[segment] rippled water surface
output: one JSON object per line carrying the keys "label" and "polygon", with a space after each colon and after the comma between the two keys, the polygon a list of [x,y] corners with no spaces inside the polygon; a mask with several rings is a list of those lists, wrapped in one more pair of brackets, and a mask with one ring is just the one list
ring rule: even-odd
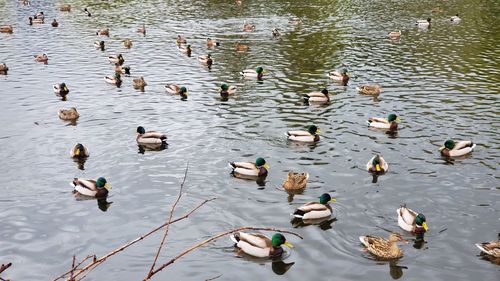
{"label": "rippled water surface", "polygon": [[[219,280],[324,280],[328,279],[345,280],[499,280],[499,267],[480,256],[473,243],[495,239],[500,231],[499,130],[500,40],[499,1],[245,1],[239,6],[233,1],[66,1],[74,6],[71,13],[58,12],[59,1],[32,1],[30,7],[13,0],[0,0],[0,24],[13,24],[14,34],[0,33],[0,60],[11,68],[7,75],[0,75],[0,159],[0,263],[14,263],[2,276],[14,280],[47,280],[71,268],[71,256],[101,255],[163,223],[177,195],[187,161],[189,168],[184,196],[176,211],[178,216],[205,199],[217,197],[187,219],[172,225],[161,261],[218,232],[240,226],[270,226],[292,230],[304,236],[304,241],[290,235],[286,236],[295,246],[283,264],[237,258],[227,236],[181,259],[161,272],[155,279],[203,280],[223,274]],[[425,214],[431,229],[422,248],[402,244],[406,256],[394,263],[376,261],[362,249],[357,236],[365,234],[388,235],[387,230],[399,231],[395,209],[402,203]],[[142,280],[149,268],[161,236],[157,234],[113,257],[88,276],[87,280]],[[315,199],[326,191],[338,198],[332,205],[337,220],[326,226],[292,227],[289,214],[300,204]],[[75,177],[95,178],[104,175],[113,186],[108,201],[114,203],[104,213],[95,200],[76,201],[68,183]],[[264,185],[231,177],[227,162],[265,156],[271,167]],[[168,150],[141,152],[135,141],[135,130],[138,125],[168,133]],[[472,155],[452,160],[441,158],[437,149],[446,138],[471,139],[478,145]],[[118,89],[105,83],[102,78],[114,72],[106,56],[121,52],[133,72]],[[310,172],[310,182],[304,193],[291,196],[278,188],[289,170]],[[284,133],[291,129],[303,129],[312,122],[321,128],[321,141],[313,145],[299,145],[287,142]],[[393,111],[403,118],[397,135],[367,128],[364,121],[371,116],[385,116]],[[382,153],[390,165],[390,172],[373,183],[364,165],[374,153]],[[302,94],[326,87],[333,93],[330,105],[308,106],[301,102]],[[69,150],[76,141],[88,145],[91,155],[81,171],[69,156]],[[240,78],[238,71],[262,65],[268,72],[262,83]],[[346,67],[352,76],[347,88],[334,83],[326,75],[328,71]],[[378,99],[357,94],[356,87],[366,83],[380,83],[384,90]],[[165,92],[163,85],[179,82],[190,89],[187,102]],[[238,86],[238,93],[225,103],[218,98],[217,87],[224,81]],[[82,115],[74,125],[58,119],[58,109],[75,106]],[[183,34],[194,49],[191,59],[177,50],[175,35]],[[71,90],[66,102],[55,96],[51,85],[65,81]],[[27,17],[44,10],[49,23],[29,27]],[[210,71],[196,60],[197,55],[212,53],[215,63]],[[132,78],[144,76],[149,85],[142,92],[132,88]],[[432,28],[419,30],[412,22],[431,16]],[[221,47],[207,50],[205,37],[221,40]],[[34,63],[33,55],[47,52],[49,64]],[[240,30],[244,20],[257,24],[254,33]],[[249,52],[240,53],[234,51],[237,40],[250,46]],[[103,53],[93,47],[94,40],[105,40],[107,48]],[[389,40],[387,32],[401,29],[401,40]],[[110,27],[110,37],[95,36],[96,29]],[[279,39],[272,38],[271,28],[279,27],[284,35]],[[134,46],[126,50],[121,43],[124,38],[132,38]],[[147,26],[147,36],[134,32],[142,22]],[[448,18],[458,12],[463,21],[453,25]],[[292,25],[288,20],[300,16],[304,24]],[[57,29],[49,25],[54,17],[61,23]],[[86,5],[92,13],[91,19],[81,11]],[[439,7],[444,11],[431,14],[432,7]]]}

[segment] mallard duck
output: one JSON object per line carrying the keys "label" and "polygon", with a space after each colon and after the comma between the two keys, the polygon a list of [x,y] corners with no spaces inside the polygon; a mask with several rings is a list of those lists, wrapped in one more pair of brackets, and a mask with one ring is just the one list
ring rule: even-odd
{"label": "mallard duck", "polygon": [[54,93],[62,96],[65,95],[67,95],[69,92],[69,90],[65,83],[64,82],[62,83],[53,85]]}
{"label": "mallard duck", "polygon": [[257,78],[257,80],[261,80],[263,77],[263,73],[264,69],[260,66],[255,69],[256,70],[250,69],[246,69],[241,71],[240,74],[246,78]]}
{"label": "mallard duck", "polygon": [[101,29],[96,32],[96,35],[101,35],[110,37],[109,36],[109,28],[105,28],[107,29]]}
{"label": "mallard duck", "polygon": [[332,71],[328,74],[328,76],[329,78],[337,82],[341,82],[344,86],[346,86],[349,80],[349,76],[347,74],[347,69],[343,69],[342,71],[336,71],[338,70]]}
{"label": "mallard duck", "polygon": [[73,108],[65,109],[60,109],[58,113],[60,119],[65,120],[74,120],[78,119],[80,115],[75,107],[71,107]]}
{"label": "mallard duck", "polygon": [[406,207],[406,204],[397,209],[398,219],[398,224],[403,230],[417,234],[421,234],[425,233],[428,229],[425,216],[410,209]]}
{"label": "mallard duck", "polygon": [[1,63],[0,66],[0,72],[4,72],[4,73],[8,71],[9,69],[5,63]]}
{"label": "mallard duck", "polygon": [[120,64],[116,63],[115,64],[115,73],[124,74],[127,76],[130,76],[130,67],[128,66],[121,66]]}
{"label": "mallard duck", "polygon": [[367,172],[381,174],[388,172],[389,165],[388,164],[383,157],[379,154],[377,154],[370,159],[366,165]]}
{"label": "mallard duck", "polygon": [[244,21],[243,30],[244,31],[249,32],[254,31],[255,27],[256,26],[252,24],[247,22],[248,21]]}
{"label": "mallard duck", "polygon": [[312,92],[307,94],[303,97],[306,102],[313,103],[323,103],[328,102],[330,101],[329,92],[326,88],[318,92]]}
{"label": "mallard duck", "polygon": [[431,18],[427,18],[426,20],[417,20],[415,24],[420,27],[429,27],[431,23]]}
{"label": "mallard duck", "polygon": [[245,52],[249,50],[249,46],[245,44],[238,42],[235,43],[235,48],[237,52]]}
{"label": "mallard duck", "polygon": [[370,235],[360,236],[359,239],[363,245],[367,248],[368,252],[382,259],[395,259],[399,258],[403,256],[403,251],[397,246],[396,242],[400,241],[404,241],[399,233],[391,233],[388,240],[378,236],[374,236]]}
{"label": "mallard duck", "polygon": [[378,96],[381,92],[381,86],[379,85],[363,85],[359,87],[357,87],[357,91],[361,94],[365,95]]}
{"label": "mallard duck", "polygon": [[297,208],[295,212],[292,215],[297,218],[300,218],[304,220],[315,219],[319,219],[329,217],[332,213],[332,207],[327,203],[332,202],[336,202],[336,199],[331,197],[328,193],[324,193],[318,198],[320,198],[319,202],[309,202]]}
{"label": "mallard duck", "polygon": [[238,87],[234,86],[235,85],[230,86],[224,82],[220,87],[220,95],[222,98],[226,98],[230,95],[234,94],[236,92],[237,88]]}
{"label": "mallard duck", "polygon": [[254,163],[250,162],[231,162],[230,164],[233,169],[232,173],[236,178],[252,179],[256,177],[262,177],[267,176],[269,167],[264,158],[258,157]]}
{"label": "mallard duck", "polygon": [[155,131],[150,131],[146,132],[144,128],[145,127],[139,126],[137,129],[137,135],[136,140],[138,144],[143,145],[165,145],[166,143],[167,137],[165,134]]}
{"label": "mallard duck", "polygon": [[307,131],[298,130],[294,131],[289,131],[287,132],[287,136],[288,140],[300,142],[317,142],[320,140],[320,136],[318,135],[320,131],[318,127],[314,125],[309,125]]}
{"label": "mallard duck", "polygon": [[35,55],[34,58],[35,61],[40,62],[47,62],[48,60],[48,56],[45,54],[38,54],[40,55]]}
{"label": "mallard duck", "polygon": [[451,17],[450,20],[451,22],[455,22],[456,23],[462,20],[461,19],[459,16],[459,14],[455,14],[457,15]]}
{"label": "mallard duck", "polygon": [[116,71],[114,76],[105,76],[104,79],[106,83],[112,84],[117,86],[120,87],[122,82],[120,73],[117,72]]}
{"label": "mallard duck", "polygon": [[388,32],[388,36],[392,39],[399,39],[401,36],[401,30],[397,31],[393,31],[389,33]]}
{"label": "mallard duck", "polygon": [[274,28],[273,27],[272,32],[273,37],[280,37],[281,35],[281,33],[279,28]]}
{"label": "mallard duck", "polygon": [[51,24],[52,27],[58,27],[59,23],[55,20],[57,19],[54,19]]}
{"label": "mallard duck", "polygon": [[206,54],[208,55],[203,55],[198,57],[198,61],[203,64],[208,65],[206,66],[211,67],[213,63],[213,59],[211,58],[211,54]]}
{"label": "mallard duck", "polygon": [[74,188],[74,191],[79,194],[91,197],[99,198],[106,197],[108,194],[110,188],[111,190],[111,186],[109,185],[104,177],[100,177],[96,180],[85,179],[79,178],[74,178],[73,182],[71,183]]}
{"label": "mallard duck", "polygon": [[71,157],[74,158],[86,158],[90,156],[88,149],[80,143],[76,143],[72,148],[70,152]]}
{"label": "mallard duck", "polygon": [[42,18],[37,18],[36,16],[34,17],[29,17],[29,25],[38,24],[42,24],[44,23],[44,19]]}
{"label": "mallard duck", "polygon": [[187,88],[183,86],[180,86],[176,84],[169,84],[165,86],[165,87],[167,91],[168,92],[172,94],[176,94],[180,95],[184,97],[187,97],[188,93]]}
{"label": "mallard duck", "polygon": [[398,123],[401,121],[399,117],[396,114],[390,113],[387,118],[372,117],[371,116],[367,122],[369,127],[384,129],[388,129],[392,131],[396,131],[398,127]]}
{"label": "mallard duck", "polygon": [[86,8],[84,8],[84,11],[88,17],[91,17],[91,15],[90,11]]}
{"label": "mallard duck", "polygon": [[178,45],[182,44],[186,44],[187,42],[187,41],[183,36],[179,35],[178,35],[176,41],[176,42]]}
{"label": "mallard duck", "polygon": [[0,32],[3,33],[13,33],[13,29],[12,25],[2,25],[4,26],[0,26]]}
{"label": "mallard duck", "polygon": [[187,44],[189,45],[184,46],[186,45],[179,45],[178,48],[181,52],[186,54],[190,57],[192,52],[191,45]]}
{"label": "mallard duck", "polygon": [[287,177],[283,183],[282,185],[285,190],[300,190],[305,188],[306,187],[309,176],[309,174],[307,173],[298,173],[291,171],[289,171]]}
{"label": "mallard duck", "polygon": [[69,4],[61,4],[59,10],[60,8],[60,11],[70,12],[71,10],[71,5]]}
{"label": "mallard duck", "polygon": [[39,19],[44,20],[44,18],[45,16],[43,11],[39,12],[34,16],[34,19]]}
{"label": "mallard duck", "polygon": [[108,60],[112,63],[118,63],[119,65],[123,65],[124,61],[125,61],[122,55],[120,54],[116,55],[112,55],[108,56]]}
{"label": "mallard duck", "polygon": [[289,21],[289,23],[296,25],[304,23],[303,22],[303,20],[301,18],[297,17],[293,18],[292,17]]}
{"label": "mallard duck", "polygon": [[138,33],[141,33],[145,35],[146,33],[146,31],[145,24],[142,24],[142,26],[140,26],[137,30]]}
{"label": "mallard duck", "polygon": [[130,39],[126,39],[122,41],[124,42],[123,43],[124,47],[129,48],[131,48],[133,44],[133,41]]}
{"label": "mallard duck", "polygon": [[142,76],[139,78],[133,79],[133,87],[136,88],[143,88],[148,85],[147,84],[143,77]]}
{"label": "mallard duck", "polygon": [[494,240],[494,241],[478,243],[474,244],[484,253],[490,255],[496,258],[500,258],[500,240]]}
{"label": "mallard duck", "polygon": [[94,42],[94,46],[96,49],[100,49],[102,51],[106,50],[105,49],[105,42],[103,41],[96,41]]}
{"label": "mallard duck", "polygon": [[443,146],[438,149],[441,151],[441,156],[452,157],[463,156],[473,151],[473,150],[476,146],[476,144],[471,141],[458,141],[456,142],[450,139],[446,140]]}
{"label": "mallard duck", "polygon": [[208,38],[207,39],[206,44],[207,42],[207,47],[210,48],[214,46],[220,46],[220,43],[214,39]]}
{"label": "mallard duck", "polygon": [[280,233],[274,234],[271,239],[266,236],[262,234],[254,233],[237,232],[230,236],[230,239],[234,242],[236,247],[239,249],[238,252],[243,252],[251,256],[259,258],[279,258],[285,252],[281,246],[282,244],[290,248],[293,248],[293,245],[287,241],[285,237]]}

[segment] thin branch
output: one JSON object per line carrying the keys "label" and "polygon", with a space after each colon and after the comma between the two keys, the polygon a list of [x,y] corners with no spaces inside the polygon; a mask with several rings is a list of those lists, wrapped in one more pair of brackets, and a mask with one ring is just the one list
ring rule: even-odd
{"label": "thin branch", "polygon": [[9,262],[10,263],[5,264],[1,264],[0,267],[0,273],[1,273],[7,269],[13,264]]}
{"label": "thin branch", "polygon": [[156,253],[154,260],[148,273],[146,279],[148,279],[151,275],[153,271],[156,264],[158,258],[168,235],[169,228],[173,215],[173,213],[176,207],[182,196],[182,193],[188,171],[188,163],[186,163],[186,166],[183,180],[180,186],[179,190],[179,194],[176,200],[172,206],[167,220],[167,225],[165,229],[165,231],[160,244]]}
{"label": "thin branch", "polygon": [[157,273],[177,260],[182,257],[194,250],[203,246],[206,244],[219,238],[230,234],[244,230],[250,230],[269,231],[280,232],[294,235],[302,239],[304,238],[297,233],[285,230],[273,228],[251,227],[245,226],[220,233],[210,237],[203,241],[193,245],[177,255],[166,263],[165,263],[152,272],[151,276],[143,281],[149,281],[150,277]]}
{"label": "thin branch", "polygon": [[70,275],[70,280],[73,281],[74,281],[73,274],[75,267],[76,256],[74,255],[73,254],[72,261],[72,265]]}
{"label": "thin branch", "polygon": [[214,280],[221,277],[223,274],[220,274],[216,276],[205,280],[205,281],[209,281]]}

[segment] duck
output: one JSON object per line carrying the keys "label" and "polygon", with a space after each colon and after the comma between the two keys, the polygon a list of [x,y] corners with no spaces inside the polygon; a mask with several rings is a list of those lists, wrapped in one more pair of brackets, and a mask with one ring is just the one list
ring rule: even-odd
{"label": "duck", "polygon": [[125,47],[129,49],[132,47],[133,43],[134,42],[130,39],[126,39],[122,41],[124,46]]}
{"label": "duck", "polygon": [[90,11],[86,8],[84,8],[84,11],[88,17],[91,17],[91,15]]}
{"label": "duck", "polygon": [[104,79],[106,83],[116,85],[118,87],[120,87],[122,82],[120,73],[117,72],[116,71],[114,76],[105,76]]}
{"label": "duck", "polygon": [[215,39],[207,38],[206,44],[207,42],[207,47],[210,48],[214,46],[220,46],[220,42],[216,41]]}
{"label": "duck", "polygon": [[431,18],[427,18],[426,20],[417,20],[415,24],[420,27],[429,27],[431,23]]}
{"label": "duck", "polygon": [[378,96],[381,92],[381,86],[379,85],[373,84],[375,85],[370,85],[366,84],[368,85],[363,85],[357,88],[358,93],[365,95]]}
{"label": "duck", "polygon": [[347,74],[347,69],[343,69],[342,71],[334,70],[336,71],[331,71],[328,75],[329,78],[337,82],[341,82],[344,86],[346,86],[349,80],[349,76]]}
{"label": "duck", "polygon": [[34,16],[34,19],[39,19],[44,20],[44,18],[45,16],[43,11],[39,12]]}
{"label": "duck", "polygon": [[235,48],[237,52],[245,52],[249,50],[249,46],[245,44],[238,42],[235,43]]}
{"label": "duck", "polygon": [[273,27],[272,32],[273,37],[280,37],[281,35],[281,33],[279,28],[274,28]]}
{"label": "duck", "polygon": [[379,236],[368,235],[360,236],[359,239],[366,248],[368,252],[381,259],[387,260],[400,258],[403,256],[403,252],[396,243],[400,241],[404,241],[402,237],[399,233],[391,233],[388,239],[385,239]]}
{"label": "duck", "polygon": [[378,154],[374,156],[366,163],[366,168],[368,172],[373,173],[382,174],[388,172],[389,165],[388,164],[382,156],[383,155]]}
{"label": "duck", "polygon": [[179,45],[184,44],[188,43],[187,42],[187,41],[183,36],[179,35],[177,35],[176,43]]}
{"label": "duck", "polygon": [[75,107],[72,107],[68,109],[60,109],[58,113],[60,119],[65,120],[74,120],[78,119],[80,115]]}
{"label": "duck", "polygon": [[13,29],[12,25],[2,25],[4,26],[0,26],[0,32],[3,33],[13,33]]}
{"label": "duck", "polygon": [[388,115],[387,119],[385,118],[374,117],[370,117],[367,122],[369,127],[377,128],[382,129],[388,129],[392,131],[393,131],[397,130],[398,126],[398,124],[401,120],[400,119],[396,114],[392,113]]}
{"label": "duck", "polygon": [[70,12],[71,10],[71,5],[69,4],[61,4],[59,9],[61,10],[59,11]]}
{"label": "duck", "polygon": [[142,76],[139,78],[133,79],[133,87],[136,88],[143,88],[148,85],[147,84],[143,77]]}
{"label": "duck", "polygon": [[317,142],[321,139],[320,138],[319,134],[320,130],[317,126],[313,125],[309,125],[311,126],[308,126],[307,131],[298,130],[294,131],[288,131],[287,134],[287,139],[292,141],[303,142]]}
{"label": "duck", "polygon": [[74,188],[74,192],[86,196],[98,198],[102,198],[107,196],[111,187],[107,181],[104,177],[100,177],[96,180],[78,178],[74,178],[71,184]]}
{"label": "duck", "polygon": [[306,187],[309,176],[309,174],[307,173],[299,173],[291,171],[289,171],[285,180],[282,185],[285,190],[301,190],[305,188]]}
{"label": "duck", "polygon": [[1,63],[0,66],[0,72],[5,73],[9,70],[9,69],[5,63]]}
{"label": "duck", "polygon": [[263,68],[259,66],[255,70],[251,69],[246,69],[241,71],[240,74],[246,78],[257,78],[257,80],[261,80],[263,76],[263,72],[264,70]]}
{"label": "duck", "polygon": [[276,233],[270,238],[262,234],[254,233],[246,233],[241,231],[235,233],[230,236],[230,238],[235,244],[238,249],[238,253],[242,252],[253,257],[260,258],[278,258],[282,256],[285,251],[281,246],[284,245],[290,248],[293,248],[293,245],[287,241],[283,234],[279,233]]}
{"label": "duck", "polygon": [[69,92],[69,90],[65,83],[64,82],[62,83],[53,85],[54,93],[62,96],[67,95]]}
{"label": "duck", "polygon": [[289,23],[296,25],[304,23],[303,22],[303,20],[301,18],[297,17],[293,18],[292,17],[289,21]]}
{"label": "duck", "polygon": [[44,20],[40,18],[37,18],[29,17],[29,25],[38,24],[43,24],[44,22]]}
{"label": "duck", "polygon": [[138,126],[136,132],[137,130],[137,135],[136,140],[139,145],[153,146],[156,145],[166,145],[167,136],[165,134],[155,131],[145,131],[144,127],[140,126]]}
{"label": "duck", "polygon": [[398,39],[400,38],[402,33],[401,34],[401,30],[397,31],[393,31],[388,33],[389,38],[394,39]]}
{"label": "duck", "polygon": [[188,92],[186,87],[177,85],[178,84],[169,84],[165,86],[165,87],[167,91],[168,92],[172,94],[176,94],[180,95],[185,98],[187,98]]}
{"label": "duck", "polygon": [[115,73],[124,74],[127,76],[130,76],[130,69],[132,69],[128,66],[121,66],[120,64],[116,63],[115,64]]}
{"label": "duck", "polygon": [[400,208],[397,209],[398,219],[398,225],[404,230],[410,232],[414,234],[422,234],[426,232],[428,228],[426,221],[426,217],[422,214],[414,211],[406,207],[406,204],[402,204]]}
{"label": "duck", "polygon": [[99,50],[104,51],[105,49],[105,42],[101,40],[102,41],[95,41],[94,43],[94,47],[97,49],[101,49]]}
{"label": "duck", "polygon": [[146,33],[146,31],[145,24],[142,24],[142,26],[140,26],[137,30],[138,33],[141,33],[145,35]]}
{"label": "duck", "polygon": [[78,143],[74,145],[70,151],[70,156],[73,158],[86,158],[90,156],[88,149],[80,143]]}
{"label": "duck", "polygon": [[449,139],[445,141],[444,145],[439,148],[440,151],[442,156],[449,157],[453,157],[462,156],[467,154],[473,151],[476,146],[476,144],[471,141],[456,141]]}
{"label": "duck", "polygon": [[186,55],[191,56],[192,51],[191,47],[192,46],[188,44],[187,46],[181,45],[178,46],[178,49],[183,53],[188,54]]}
{"label": "duck", "polygon": [[198,57],[198,61],[203,64],[207,65],[209,68],[211,67],[213,63],[213,59],[211,58],[211,54],[206,54],[208,55],[203,55]]}
{"label": "duck", "polygon": [[254,31],[255,29],[255,25],[247,22],[248,21],[244,21],[243,30],[243,31],[250,32]]}
{"label": "duck", "polygon": [[34,58],[35,58],[34,60],[38,62],[47,62],[48,60],[48,56],[45,54],[38,54],[40,55],[35,55]]}
{"label": "duck", "polygon": [[256,163],[250,162],[229,162],[233,169],[232,173],[235,177],[239,178],[248,179],[253,179],[257,177],[263,177],[267,176],[269,167],[269,166],[263,157],[258,157],[255,162]]}
{"label": "duck", "polygon": [[228,96],[233,94],[236,93],[237,87],[233,85],[229,86],[228,84],[224,83],[222,83],[220,87],[220,92],[219,92],[221,97],[224,98],[228,98]]}
{"label": "duck", "polygon": [[96,32],[96,35],[101,35],[110,37],[109,36],[109,28],[105,28],[107,29],[101,29]]}
{"label": "duck", "polygon": [[325,88],[318,92],[319,91],[309,93],[307,94],[303,97],[306,102],[313,103],[321,103],[330,102],[329,91]]}
{"label": "duck", "polygon": [[332,202],[336,202],[336,199],[331,197],[328,193],[323,193],[319,198],[319,202],[309,202],[297,208],[296,210],[292,215],[297,218],[305,220],[322,219],[331,216],[332,212],[332,207],[327,203]]}
{"label": "duck", "polygon": [[451,17],[450,20],[452,22],[459,22],[461,21],[461,17],[460,19],[459,14],[455,14],[457,15]]}
{"label": "duck", "polygon": [[488,255],[492,256],[496,258],[500,258],[500,240],[494,240],[494,241],[478,243],[475,244],[482,252]]}
{"label": "duck", "polygon": [[112,63],[118,63],[119,65],[123,65],[124,61],[125,61],[122,55],[120,54],[116,55],[112,55],[108,56],[108,60]]}
{"label": "duck", "polygon": [[54,19],[51,24],[52,27],[58,27],[59,25],[59,24],[56,19]]}

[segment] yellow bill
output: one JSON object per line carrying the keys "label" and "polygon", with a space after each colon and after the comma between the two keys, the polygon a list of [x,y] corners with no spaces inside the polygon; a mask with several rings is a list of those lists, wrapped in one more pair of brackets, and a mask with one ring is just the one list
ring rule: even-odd
{"label": "yellow bill", "polygon": [[111,189],[111,185],[108,183],[107,182],[104,186],[104,188],[109,189],[107,190]]}
{"label": "yellow bill", "polygon": [[381,170],[380,164],[376,164],[376,166],[375,167],[377,172],[380,172]]}
{"label": "yellow bill", "polygon": [[336,202],[336,198],[334,197],[332,198],[331,198],[329,202]]}
{"label": "yellow bill", "polygon": [[422,225],[426,232],[428,229],[428,227],[426,222],[423,222]]}
{"label": "yellow bill", "polygon": [[396,122],[399,122],[397,123],[401,122],[401,118],[399,116],[396,118]]}
{"label": "yellow bill", "polygon": [[264,168],[269,169],[269,164],[267,163],[266,162],[263,166]]}
{"label": "yellow bill", "polygon": [[75,155],[80,155],[80,149],[76,149],[75,151]]}
{"label": "yellow bill", "polygon": [[285,241],[284,245],[290,248],[294,248],[294,247],[290,242],[286,241]]}

